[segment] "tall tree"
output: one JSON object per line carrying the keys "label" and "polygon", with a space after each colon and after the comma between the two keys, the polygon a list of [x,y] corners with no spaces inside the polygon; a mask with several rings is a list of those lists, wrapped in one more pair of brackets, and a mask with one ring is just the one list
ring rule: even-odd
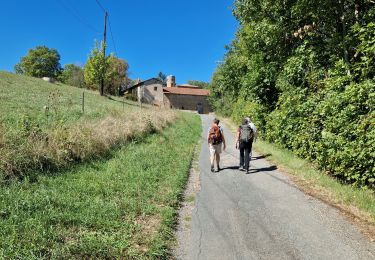
{"label": "tall tree", "polygon": [[90,54],[85,66],[84,67],[84,74],[85,82],[88,88],[101,90],[100,91],[101,95],[105,94],[104,93],[104,89],[101,89],[100,86],[102,80],[105,79],[106,73],[108,66],[109,62],[108,61],[108,57],[105,57],[103,50],[104,48],[104,43],[101,43],[99,47],[98,42],[95,42],[95,45],[93,49]]}
{"label": "tall tree", "polygon": [[106,92],[112,95],[116,95],[120,92],[119,91],[120,86],[127,83],[128,77],[127,73],[128,69],[128,63],[123,59],[118,58],[112,55],[110,55],[108,59],[108,67],[106,73],[105,80]]}
{"label": "tall tree", "polygon": [[51,49],[45,46],[38,46],[34,49],[30,49],[27,55],[21,58],[20,62],[15,65],[15,72],[18,74],[23,74],[34,77],[57,77],[61,70],[60,60],[60,56],[56,49]]}

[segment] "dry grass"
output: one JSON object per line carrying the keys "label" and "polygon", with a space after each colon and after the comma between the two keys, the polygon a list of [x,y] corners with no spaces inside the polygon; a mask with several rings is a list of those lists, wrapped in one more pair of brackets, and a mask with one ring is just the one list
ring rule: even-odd
{"label": "dry grass", "polygon": [[93,121],[80,121],[73,125],[56,125],[51,129],[44,131],[37,128],[33,128],[26,131],[22,130],[13,130],[4,131],[5,127],[1,125],[0,132],[0,171],[3,175],[3,180],[6,180],[27,175],[33,171],[49,171],[62,169],[75,162],[79,162],[102,157],[107,154],[110,150],[131,140],[141,137],[146,134],[161,130],[164,126],[176,119],[176,114],[170,110],[160,110],[145,109],[134,111],[124,114],[114,110],[109,116]]}

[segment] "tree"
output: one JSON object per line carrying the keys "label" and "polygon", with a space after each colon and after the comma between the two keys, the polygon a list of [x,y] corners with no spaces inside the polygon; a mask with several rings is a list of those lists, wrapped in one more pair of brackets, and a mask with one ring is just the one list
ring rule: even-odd
{"label": "tree", "polygon": [[163,72],[159,72],[157,78],[159,79],[164,83],[166,83],[167,76]]}
{"label": "tree", "polygon": [[20,62],[15,65],[14,69],[17,74],[23,74],[34,77],[57,77],[61,70],[60,60],[60,56],[56,49],[51,49],[45,46],[38,46],[34,49],[30,49],[27,55],[21,58]]}
{"label": "tree", "polygon": [[111,54],[108,58],[108,66],[105,77],[105,86],[106,92],[112,95],[117,95],[118,93],[119,88],[122,84],[126,84],[127,80],[127,76],[128,64],[125,60],[118,58],[112,55]]}
{"label": "tree", "polygon": [[373,145],[375,137],[373,110],[373,99],[370,93],[374,93],[375,59],[375,32],[375,2],[371,0],[311,0],[307,1],[285,0],[235,0],[233,13],[240,25],[236,33],[234,40],[228,48],[223,60],[214,73],[210,87],[210,100],[217,111],[239,122],[244,116],[250,116],[258,126],[263,138],[293,151],[299,156],[312,160],[325,171],[348,182],[375,187],[375,178],[373,170],[375,161],[367,159],[374,153]]}
{"label": "tree", "polygon": [[64,68],[58,78],[58,80],[64,83],[65,84],[81,88],[85,87],[84,77],[84,73],[83,69],[79,66],[72,64],[65,64]]}
{"label": "tree", "polygon": [[209,88],[209,84],[208,82],[193,80],[188,80],[187,82],[188,84],[200,87],[204,89],[208,89]]}
{"label": "tree", "polygon": [[108,67],[108,57],[105,57],[103,50],[104,50],[104,43],[100,43],[100,47],[96,41],[94,49],[91,52],[88,59],[86,64],[84,67],[84,76],[85,82],[88,88],[94,89],[98,89],[100,90],[100,94],[103,95],[104,93],[104,89],[99,87],[103,79],[104,80],[105,79],[105,75]]}

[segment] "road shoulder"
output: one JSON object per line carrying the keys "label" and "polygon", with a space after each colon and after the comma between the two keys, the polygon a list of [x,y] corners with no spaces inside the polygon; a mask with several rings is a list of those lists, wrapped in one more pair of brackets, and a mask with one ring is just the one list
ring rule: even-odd
{"label": "road shoulder", "polygon": [[199,156],[201,149],[202,142],[200,141],[197,145],[195,150],[191,168],[189,174],[189,176],[183,196],[179,211],[178,222],[177,228],[175,233],[176,237],[176,244],[173,250],[173,254],[176,259],[184,259],[188,256],[188,251],[191,245],[191,224],[194,208],[195,210],[196,197],[201,188],[200,183]]}

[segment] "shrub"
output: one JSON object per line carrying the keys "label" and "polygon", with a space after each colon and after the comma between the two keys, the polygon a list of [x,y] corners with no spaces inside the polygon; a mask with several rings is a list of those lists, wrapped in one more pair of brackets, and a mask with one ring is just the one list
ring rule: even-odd
{"label": "shrub", "polygon": [[339,76],[325,81],[325,88],[314,94],[308,95],[306,90],[295,90],[283,93],[280,97],[278,108],[271,113],[267,122],[266,139],[293,151],[302,157],[316,162],[319,167],[338,178],[350,183],[373,186],[375,182],[374,162],[375,148],[375,114],[374,110],[375,98],[375,81],[367,81],[360,83],[352,83],[345,86],[345,78]]}

